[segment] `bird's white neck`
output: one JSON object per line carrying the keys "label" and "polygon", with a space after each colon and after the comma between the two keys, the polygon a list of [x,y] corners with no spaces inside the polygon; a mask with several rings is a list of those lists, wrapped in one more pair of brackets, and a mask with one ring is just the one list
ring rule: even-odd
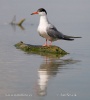
{"label": "bird's white neck", "polygon": [[47,16],[46,15],[44,16],[40,16],[40,20],[39,25],[44,25],[44,26],[48,24],[49,24],[49,22]]}

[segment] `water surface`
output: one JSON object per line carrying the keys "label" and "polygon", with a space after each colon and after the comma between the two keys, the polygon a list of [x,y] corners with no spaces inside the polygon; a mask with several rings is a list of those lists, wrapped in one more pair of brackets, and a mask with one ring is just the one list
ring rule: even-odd
{"label": "water surface", "polygon": [[[90,80],[89,78],[90,74],[89,69],[90,71],[90,38],[89,40],[90,34],[90,1],[88,0],[56,0],[58,1],[50,0],[51,1],[46,0],[38,1],[40,0],[35,1],[27,0],[28,1],[22,0],[17,0],[19,1],[13,0],[1,0],[0,3],[0,57],[0,99],[5,100],[38,100],[42,99],[47,100],[61,100],[59,99],[66,100],[89,100],[90,98]],[[27,54],[24,52],[15,48],[14,45],[18,42],[22,41],[29,44],[41,45],[46,41],[38,35],[37,30],[37,28],[39,20],[39,16],[31,16],[30,14],[34,11],[42,7],[44,7],[47,11],[49,20],[62,32],[67,35],[78,36],[82,36],[82,38],[80,39],[76,39],[72,42],[68,41],[57,41],[52,44],[60,47],[70,53],[70,54],[67,55],[62,57],[54,55],[45,55]],[[11,21],[14,15],[16,15],[16,22],[24,18],[26,19],[22,26],[23,28],[17,26],[13,26],[9,24]]]}

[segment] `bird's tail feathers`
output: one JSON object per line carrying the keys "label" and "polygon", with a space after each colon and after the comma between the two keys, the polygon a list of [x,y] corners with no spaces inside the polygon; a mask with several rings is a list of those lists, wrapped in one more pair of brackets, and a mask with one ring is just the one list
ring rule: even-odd
{"label": "bird's tail feathers", "polygon": [[72,38],[80,38],[82,37],[77,37],[64,35],[64,40],[69,40],[70,41],[75,40]]}
{"label": "bird's tail feathers", "polygon": [[64,35],[64,37],[71,38],[81,38],[83,37],[78,37],[70,36]]}

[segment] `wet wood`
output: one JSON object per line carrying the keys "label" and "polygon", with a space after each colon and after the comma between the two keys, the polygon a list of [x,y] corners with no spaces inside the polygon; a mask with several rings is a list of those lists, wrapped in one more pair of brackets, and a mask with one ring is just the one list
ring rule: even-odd
{"label": "wet wood", "polygon": [[53,46],[45,46],[45,47],[40,45],[36,45],[26,44],[21,41],[19,43],[15,44],[15,47],[18,49],[20,49],[28,53],[41,54],[41,53],[44,54],[53,54],[60,55],[64,55],[68,54],[68,53],[59,47],[57,46],[51,45]]}
{"label": "wet wood", "polygon": [[25,18],[21,19],[17,24],[16,19],[16,15],[15,15],[10,23],[11,25],[15,25],[22,26],[22,24],[25,20]]}
{"label": "wet wood", "polygon": [[21,26],[24,21],[25,21],[25,19],[21,19],[23,20],[19,20],[21,21],[16,24],[20,26]]}

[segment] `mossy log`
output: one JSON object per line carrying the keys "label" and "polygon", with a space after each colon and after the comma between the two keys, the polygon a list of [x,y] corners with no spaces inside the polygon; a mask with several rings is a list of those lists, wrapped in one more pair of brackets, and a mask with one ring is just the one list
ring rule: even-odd
{"label": "mossy log", "polygon": [[16,44],[15,45],[16,48],[19,49],[20,49],[28,53],[41,54],[41,53],[46,54],[53,54],[60,55],[64,55],[68,54],[68,53],[59,47],[57,46],[46,46],[36,45],[26,44],[21,41],[22,42],[20,42]]}

